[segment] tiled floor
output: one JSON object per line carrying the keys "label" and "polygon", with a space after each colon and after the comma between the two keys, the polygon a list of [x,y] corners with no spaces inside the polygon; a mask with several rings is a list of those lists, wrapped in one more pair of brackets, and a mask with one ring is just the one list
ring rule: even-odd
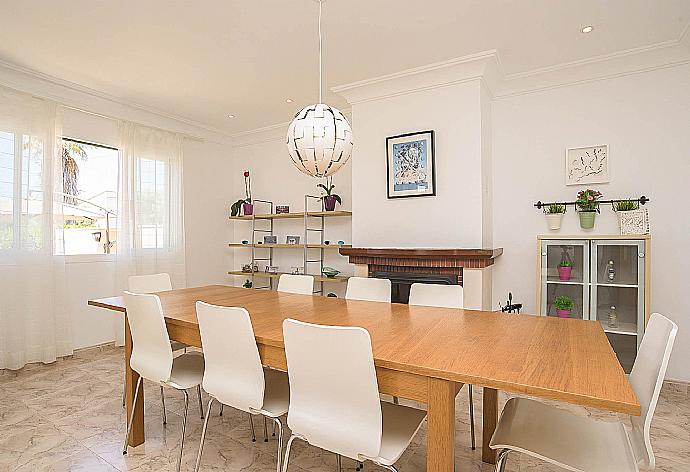
{"label": "tiled floor", "polygon": [[[19,371],[0,371],[0,471],[164,471],[175,470],[181,427],[182,394],[171,390],[166,391],[168,425],[162,426],[160,396],[156,385],[146,385],[146,443],[123,456],[121,451],[124,434],[124,414],[121,404],[123,369],[123,350],[113,347],[104,347],[81,351],[52,365],[30,365]],[[216,408],[211,419],[202,464],[202,470],[249,471],[275,471],[276,439],[264,443],[260,419],[255,422],[258,441],[251,443],[247,416],[226,408],[221,418]],[[663,391],[652,429],[652,439],[657,458],[657,471],[690,472],[690,398],[686,384],[667,384]],[[494,467],[481,463],[481,450],[471,451],[470,444],[467,392],[463,389],[457,399],[456,442],[456,470],[460,472],[492,471]],[[295,441],[290,463],[290,472],[335,471],[334,455]],[[190,411],[183,460],[183,470],[192,471],[198,448],[202,422],[199,417],[195,393],[191,393]],[[401,472],[424,471],[426,460],[426,430],[424,426],[397,465]],[[512,455],[508,464],[508,471],[540,471],[561,470],[524,456]],[[477,440],[481,443],[481,391],[476,388]],[[579,413],[592,415],[611,420],[612,416],[575,408]],[[349,460],[343,460],[344,470],[353,470],[356,464]],[[364,471],[383,470],[369,463]]]}

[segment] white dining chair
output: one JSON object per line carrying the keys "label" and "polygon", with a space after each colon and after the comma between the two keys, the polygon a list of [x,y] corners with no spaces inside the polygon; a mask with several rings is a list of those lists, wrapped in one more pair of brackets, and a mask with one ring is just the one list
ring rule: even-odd
{"label": "white dining chair", "polygon": [[[205,368],[203,379],[203,387],[210,397],[195,468],[195,472],[199,470],[212,404],[216,401],[253,415],[260,415],[273,421],[277,425],[278,435],[277,472],[280,472],[284,429],[280,417],[288,412],[289,400],[289,387],[287,373],[263,368],[248,311],[243,308],[217,306],[198,301],[196,307],[202,343],[204,348]],[[263,430],[266,436],[266,425]]]}
{"label": "white dining chair", "polygon": [[345,298],[349,300],[375,301],[378,302],[391,302],[391,282],[389,279],[364,277],[351,277],[348,279]]}
{"label": "white dining chair", "polygon": [[392,471],[396,471],[394,464],[407,448],[426,417],[426,412],[415,408],[380,401],[370,335],[366,330],[358,327],[337,327],[316,325],[288,319],[282,323],[290,386],[290,406],[287,419],[288,425],[292,433],[288,441],[283,464],[283,472],[287,472],[291,446],[296,438],[315,446],[336,453],[340,470],[340,457],[344,456],[357,461],[369,460],[380,466]]}
{"label": "white dining chair", "polygon": [[651,316],[641,343],[629,380],[641,407],[641,416],[630,416],[633,428],[629,431],[622,423],[598,421],[529,399],[513,398],[507,402],[490,443],[491,449],[500,449],[496,464],[496,471],[504,471],[508,454],[513,451],[520,452],[572,471],[602,472],[637,471],[641,468],[652,469],[656,466],[650,438],[650,427],[677,332],[677,325],[667,318],[656,313]]}
{"label": "white dining chair", "polygon": [[[173,289],[170,276],[166,273],[159,273],[146,275],[130,276],[128,279],[128,290],[133,293],[144,294],[149,294],[157,292],[169,291]],[[181,351],[185,352],[189,346],[183,343],[170,340],[171,348],[174,352]],[[165,401],[164,389],[161,385],[160,391],[161,393],[163,424],[167,425],[167,419]],[[199,404],[200,416],[203,420],[203,408],[200,387],[197,390]],[[123,408],[125,405],[125,394],[124,390],[127,386],[123,386]]]}
{"label": "white dining chair", "polygon": [[[415,283],[411,285],[409,296],[409,305],[424,306],[458,309],[463,309],[463,286],[459,285],[433,284]],[[473,385],[467,384],[468,388],[471,441],[471,449],[476,450],[474,409],[473,400]]]}
{"label": "white dining chair", "polygon": [[[203,378],[204,366],[204,356],[198,352],[188,352],[174,358],[159,296],[152,294],[137,294],[126,291],[124,297],[132,340],[132,349],[129,366],[140,375],[136,385],[133,405],[136,405],[143,378],[163,386],[182,391],[184,395],[184,409],[180,447],[176,471],[180,472],[189,401],[188,389],[199,386]],[[132,408],[123,450],[123,454],[127,454],[127,449],[131,432],[135,408]]]}
{"label": "white dining chair", "polygon": [[313,295],[314,276],[308,275],[302,275],[282,274],[279,279],[277,291],[282,292],[300,294]]}

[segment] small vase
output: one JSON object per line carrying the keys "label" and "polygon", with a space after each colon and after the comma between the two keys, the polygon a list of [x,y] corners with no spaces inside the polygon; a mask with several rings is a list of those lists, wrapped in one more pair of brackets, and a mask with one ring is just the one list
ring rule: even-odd
{"label": "small vase", "polygon": [[245,216],[249,216],[253,214],[253,204],[251,203],[243,203],[243,213]]}
{"label": "small vase", "polygon": [[559,279],[562,281],[568,281],[571,279],[572,267],[573,266],[559,266],[558,269],[559,275]]}
{"label": "small vase", "polygon": [[580,223],[580,227],[583,229],[590,230],[594,227],[596,215],[597,211],[582,211],[578,212]]}
{"label": "small vase", "polygon": [[333,211],[335,210],[336,202],[337,202],[336,197],[332,195],[322,197],[324,198],[324,202],[325,210],[328,211]]}
{"label": "small vase", "polygon": [[559,318],[570,318],[570,314],[571,314],[570,310],[559,310],[557,309],[556,311]]}
{"label": "small vase", "polygon": [[546,215],[547,224],[549,229],[554,231],[561,228],[562,219],[563,217],[563,213],[550,213]]}

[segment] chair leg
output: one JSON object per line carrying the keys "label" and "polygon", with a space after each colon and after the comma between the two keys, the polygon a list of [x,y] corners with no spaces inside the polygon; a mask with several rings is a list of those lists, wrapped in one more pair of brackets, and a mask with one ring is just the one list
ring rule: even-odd
{"label": "chair leg", "polygon": [[165,426],[167,423],[166,409],[165,402],[164,388],[162,385],[160,388],[161,395],[162,407],[163,425]]}
{"label": "chair leg", "polygon": [[274,438],[276,435],[276,424],[274,421],[272,435]]}
{"label": "chair leg", "polygon": [[198,472],[200,465],[205,438],[207,430],[208,423],[211,415],[211,409],[214,399],[212,396],[209,401],[208,406],[207,413],[204,421],[199,449],[195,466],[194,471]]}
{"label": "chair leg", "polygon": [[267,419],[264,415],[263,419],[264,427],[264,442],[268,442],[267,422]]}
{"label": "chair leg", "polygon": [[131,433],[133,422],[134,415],[135,411],[140,387],[141,387],[142,377],[139,378],[136,385],[134,399],[128,425],[127,432],[123,449],[123,455],[127,455],[127,449],[129,440]]}
{"label": "chair leg", "polygon": [[356,471],[362,471],[364,468],[364,463],[360,462],[359,461],[357,468],[356,466]]}
{"label": "chair leg", "polygon": [[249,420],[252,438],[252,442],[256,442],[255,431],[254,429],[253,418],[251,414],[249,414]]}
{"label": "chair leg", "polygon": [[283,463],[282,472],[287,472],[288,468],[289,459],[291,448],[291,446],[293,442],[297,437],[295,435],[291,435],[287,443],[286,448],[285,454],[283,459]]}
{"label": "chair leg", "polygon": [[393,403],[397,405],[399,404],[399,398],[397,396],[393,396]]}
{"label": "chair leg", "polygon": [[507,460],[508,455],[511,451],[508,449],[502,449],[498,454],[496,463],[495,472],[503,472],[505,471],[505,467]]}
{"label": "chair leg", "polygon": [[123,384],[122,403],[122,407],[125,408],[126,406],[126,378]]}
{"label": "chair leg", "polygon": [[223,416],[223,410],[224,404],[221,403],[220,406],[220,411],[219,416]]}
{"label": "chair leg", "polygon": [[340,454],[336,454],[337,470],[337,472],[342,472],[342,459]]}
{"label": "chair leg", "polygon": [[377,463],[375,463],[381,467],[386,469],[392,472],[398,472],[397,468],[395,466],[389,465],[385,465]]}
{"label": "chair leg", "polygon": [[197,385],[197,391],[199,407],[200,414],[200,418],[204,420],[204,416],[202,400],[201,386],[199,385]]}
{"label": "chair leg", "polygon": [[471,449],[474,450],[476,449],[475,436],[475,422],[474,415],[473,392],[473,386],[470,384],[468,384],[469,404],[469,409],[471,432]]}
{"label": "chair leg", "polygon": [[277,465],[277,472],[281,472],[282,460],[283,435],[283,427],[282,423],[279,418],[273,418],[274,423],[274,427],[277,427],[278,431],[278,442]]}
{"label": "chair leg", "polygon": [[178,457],[177,472],[180,472],[181,468],[182,454],[183,453],[184,439],[186,427],[187,418],[189,402],[189,395],[186,390],[182,390],[185,398],[185,405],[183,419],[182,432],[180,444],[180,449]]}

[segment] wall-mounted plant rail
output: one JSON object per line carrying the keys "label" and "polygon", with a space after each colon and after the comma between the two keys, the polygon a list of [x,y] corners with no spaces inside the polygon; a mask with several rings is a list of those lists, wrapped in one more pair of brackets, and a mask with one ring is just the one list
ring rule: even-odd
{"label": "wall-mounted plant rail", "polygon": [[[651,200],[644,195],[636,199],[623,199],[601,200],[598,201],[599,204],[611,204],[613,209],[613,204],[620,202],[627,201],[632,201],[637,202],[642,205],[644,205]],[[550,205],[555,204],[562,205],[566,207],[570,206],[574,206],[578,203],[576,201],[564,202],[543,202],[539,201],[533,205],[539,209],[543,209],[545,213],[546,210]]]}

